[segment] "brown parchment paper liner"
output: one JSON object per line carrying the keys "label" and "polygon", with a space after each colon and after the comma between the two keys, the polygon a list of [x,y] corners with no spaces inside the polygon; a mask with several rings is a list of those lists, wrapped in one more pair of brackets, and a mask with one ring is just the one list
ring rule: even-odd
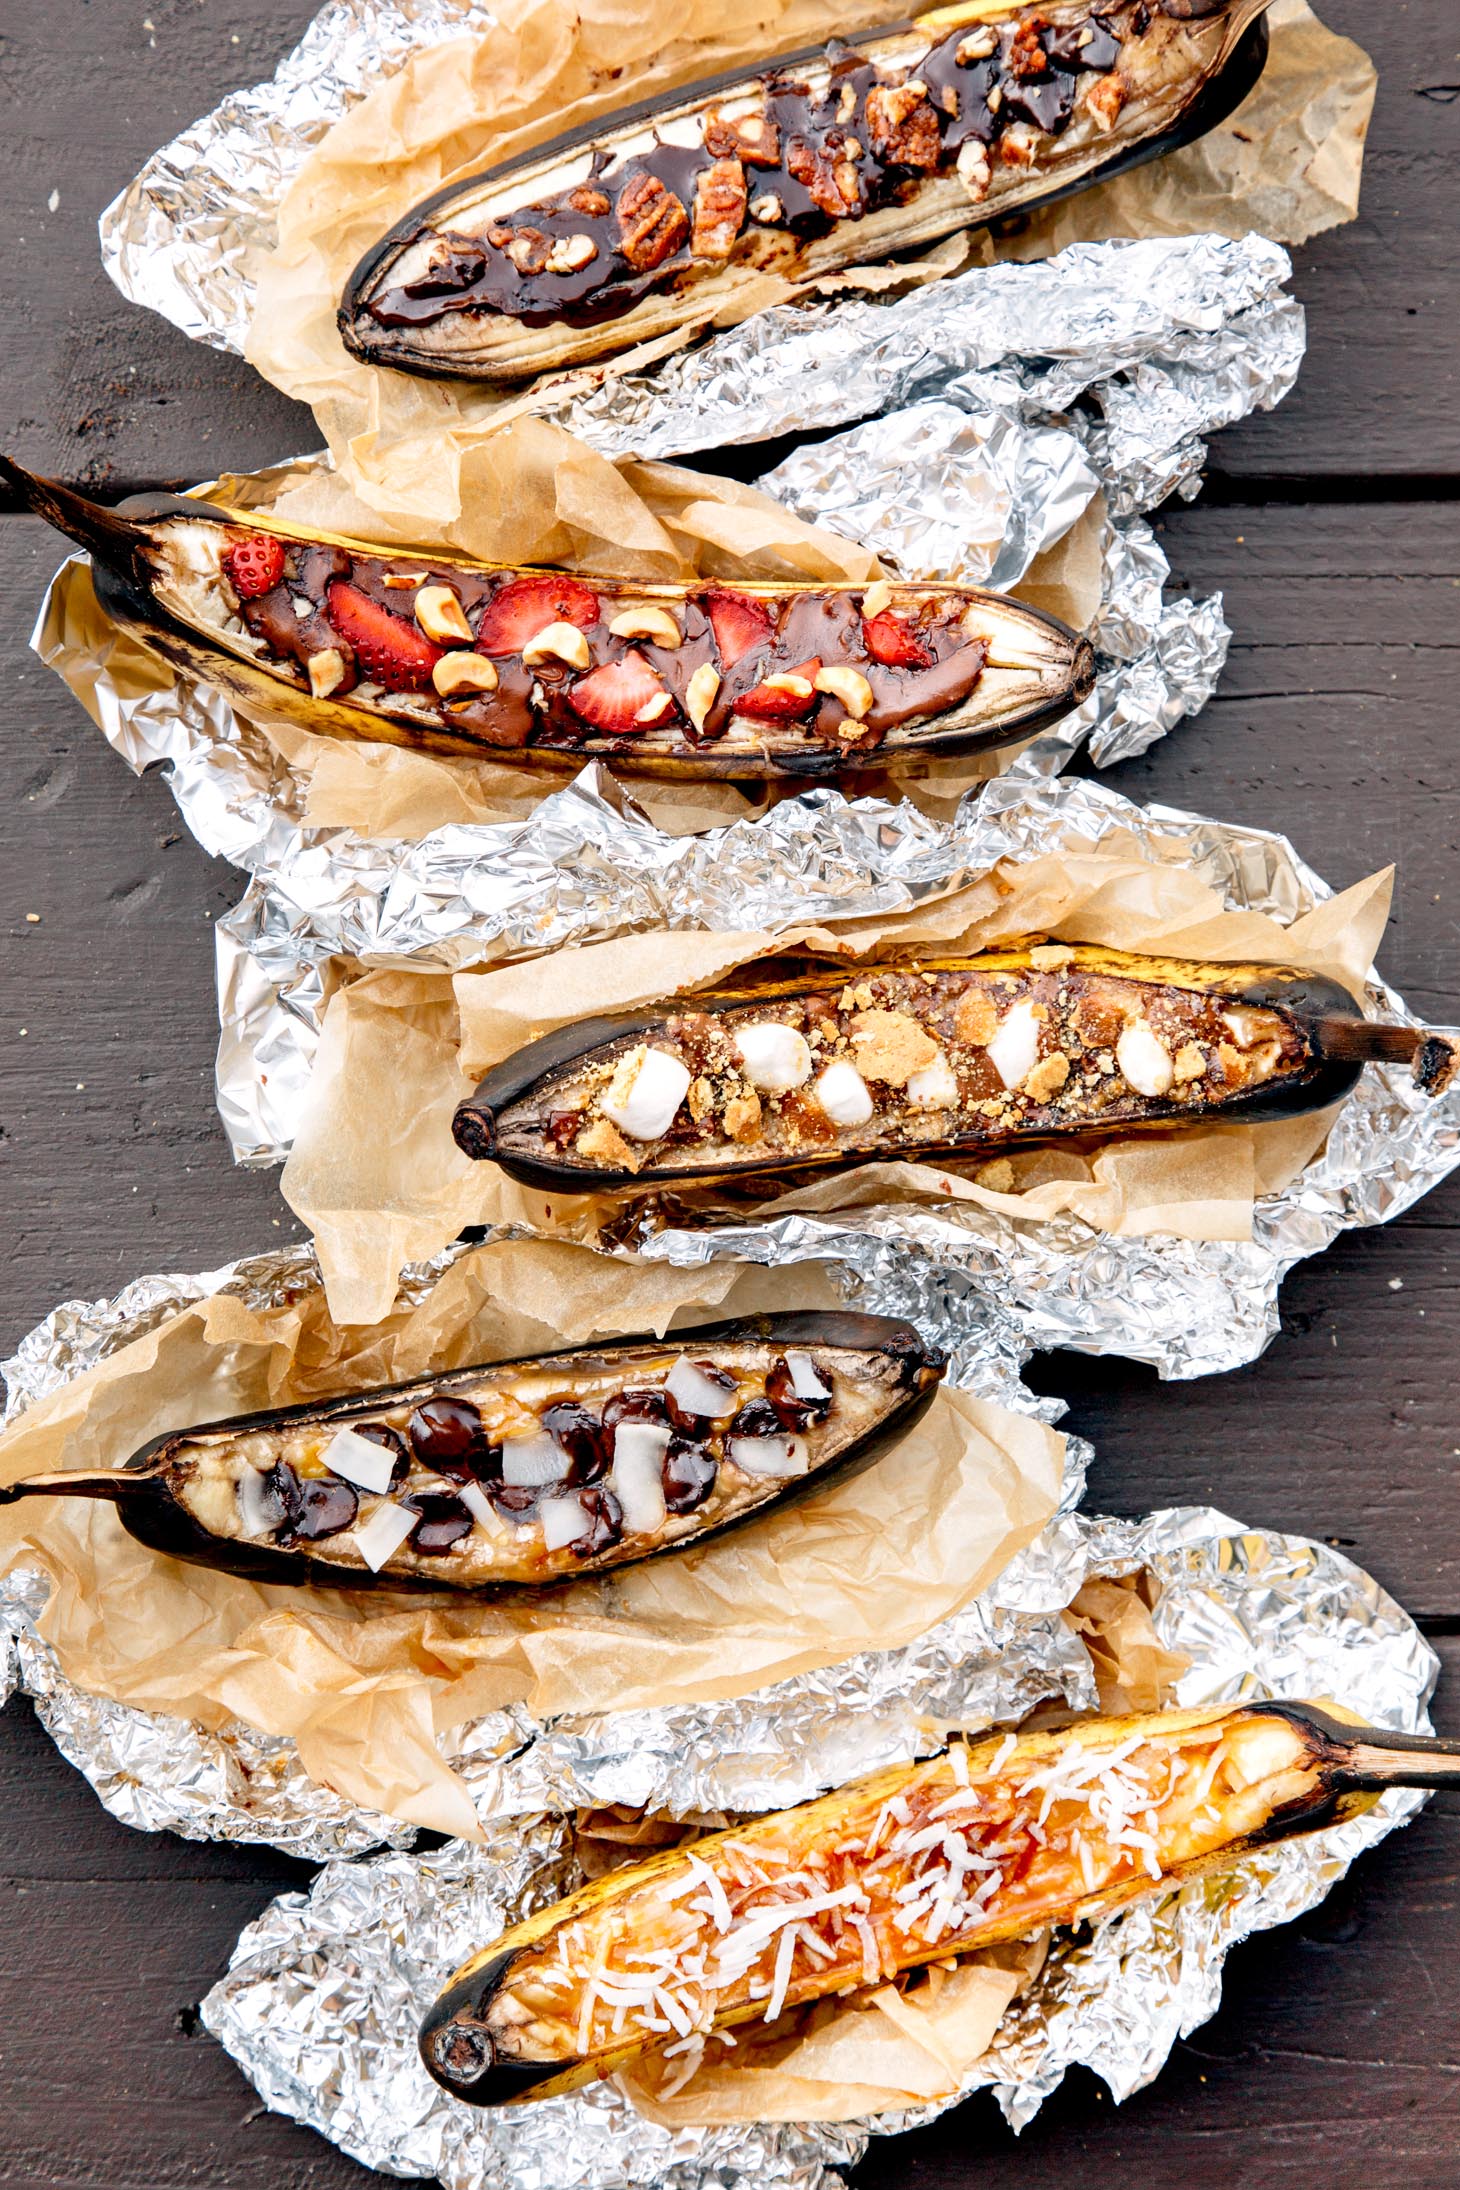
{"label": "brown parchment paper liner", "polygon": [[[53,1585],[40,1627],[68,1679],[91,1692],[216,1728],[233,1719],[292,1740],[314,1780],[372,1810],[458,1834],[478,1834],[476,1810],[437,1742],[467,1721],[519,1703],[541,1719],[730,1697],[870,1649],[896,1648],[971,1601],[1049,1518],[1060,1494],[1064,1440],[1037,1421],[946,1386],[920,1428],[862,1478],[702,1552],[570,1588],[531,1605],[264,1587],[160,1557],[130,1539],[109,1507],[81,1501],[18,1505],[0,1517],[0,1563],[42,1568]],[[491,1243],[458,1258],[416,1306],[387,1312],[369,1328],[341,1326],[315,1288],[267,1310],[220,1292],[182,1310],[28,1410],[0,1441],[2,1480],[70,1467],[115,1466],[161,1429],[612,1334],[670,1329],[744,1311],[831,1303],[838,1295],[823,1271],[723,1268],[695,1273],[611,1262],[563,1242]]]}
{"label": "brown parchment paper liner", "polygon": [[[688,992],[758,958],[794,947],[858,962],[921,948],[980,949],[1032,934],[1199,959],[1292,964],[1334,976],[1360,996],[1388,913],[1393,873],[1371,877],[1284,927],[1267,915],[1226,909],[1215,891],[1190,871],[1185,844],[1107,834],[1097,850],[1073,829],[1062,834],[1062,852],[1009,861],[934,902],[884,919],[741,933],[659,929],[456,976],[339,968],[298,1132],[281,1184],[287,1200],[314,1233],[334,1312],[364,1322],[388,1308],[402,1262],[428,1257],[468,1225],[517,1225],[545,1235],[602,1243],[625,1233],[627,1213],[646,1207],[644,1195],[549,1196],[514,1183],[490,1163],[469,1162],[449,1138],[450,1113],[484,1070],[538,1034],[591,1015]],[[1092,1156],[1044,1151],[944,1165],[876,1163],[777,1195],[745,1187],[732,1200],[700,1188],[652,1204],[676,1224],[781,1214],[953,1200],[1034,1222],[1068,1211],[1106,1234],[1172,1233],[1190,1240],[1241,1240],[1250,1236],[1254,1197],[1287,1184],[1325,1141],[1331,1113],[1279,1123],[1208,1125],[1165,1138],[1130,1135]]]}
{"label": "brown parchment paper liner", "polygon": [[[424,48],[341,119],[299,171],[277,211],[277,247],[246,262],[258,298],[245,354],[283,392],[310,404],[348,483],[382,518],[449,522],[499,495],[497,435],[546,401],[554,407],[602,381],[604,367],[506,397],[467,383],[429,381],[361,365],[340,343],[334,315],[346,281],[362,253],[419,200],[444,185],[622,105],[627,82],[635,99],[866,25],[867,9],[762,0],[749,14],[659,0],[627,10],[616,0],[588,0],[568,13],[554,0],[506,0],[491,31]],[[937,246],[920,271],[868,268],[830,285],[843,294],[934,278],[979,258],[1044,256],[1073,241],[1107,237],[1262,231],[1281,241],[1300,241],[1354,215],[1376,75],[1358,46],[1325,30],[1302,0],[1279,0],[1272,12],[1273,51],[1262,81],[1231,120],[1193,147],[1035,215],[997,247],[985,232]],[[684,346],[678,336],[615,361],[614,376]],[[807,293],[779,279],[766,280],[764,307]]]}

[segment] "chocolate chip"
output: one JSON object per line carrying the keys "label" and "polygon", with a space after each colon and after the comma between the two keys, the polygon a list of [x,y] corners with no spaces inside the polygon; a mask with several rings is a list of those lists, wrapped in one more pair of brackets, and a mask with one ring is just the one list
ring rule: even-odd
{"label": "chocolate chip", "polygon": [[475,1471],[471,1465],[474,1452],[485,1443],[480,1412],[470,1401],[440,1396],[423,1403],[413,1413],[408,1424],[410,1440],[418,1458],[427,1465],[458,1480],[467,1480]]}
{"label": "chocolate chip", "polygon": [[589,1485],[607,1473],[611,1458],[611,1438],[597,1415],[584,1405],[571,1401],[558,1401],[543,1409],[540,1416],[542,1426],[554,1439],[571,1461],[567,1480],[576,1485]]}
{"label": "chocolate chip", "polygon": [[714,1456],[702,1445],[676,1438],[672,1441],[663,1466],[663,1484],[666,1506],[671,1513],[684,1514],[695,1510],[707,1500],[715,1486],[718,1470]]}
{"label": "chocolate chip", "polygon": [[430,1555],[444,1552],[470,1533],[473,1526],[473,1517],[465,1505],[458,1499],[448,1494],[423,1494],[417,1493],[401,1501],[405,1509],[420,1516],[412,1532],[411,1541],[417,1550]]}

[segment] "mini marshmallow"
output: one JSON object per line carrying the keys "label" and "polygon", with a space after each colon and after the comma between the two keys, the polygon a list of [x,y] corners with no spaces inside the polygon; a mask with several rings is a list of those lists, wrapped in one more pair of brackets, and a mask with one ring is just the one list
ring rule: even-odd
{"label": "mini marshmallow", "polygon": [[912,1074],[906,1083],[905,1096],[914,1107],[935,1110],[953,1107],[959,1100],[959,1089],[956,1077],[946,1057],[941,1053],[932,1063]]}
{"label": "mini marshmallow", "polygon": [[1040,1024],[1032,1002],[1025,1000],[1014,1005],[1003,1019],[994,1038],[987,1046],[987,1054],[1006,1089],[1016,1089],[1039,1062]]}
{"label": "mini marshmallow", "polygon": [[810,1077],[813,1059],[807,1040],[796,1030],[776,1020],[745,1025],[735,1036],[736,1045],[747,1078],[759,1089],[770,1092],[780,1092],[801,1086]]}
{"label": "mini marshmallow", "polygon": [[691,1075],[680,1059],[664,1051],[641,1045],[621,1060],[600,1106],[603,1113],[629,1138],[644,1142],[656,1140],[668,1130],[689,1087]]}
{"label": "mini marshmallow", "polygon": [[1165,1095],[1172,1086],[1174,1071],[1171,1055],[1144,1020],[1136,1020],[1125,1027],[1116,1045],[1116,1060],[1121,1072],[1131,1087],[1142,1095],[1153,1098]]}
{"label": "mini marshmallow", "polygon": [[866,1123],[873,1116],[874,1104],[866,1082],[854,1066],[844,1061],[838,1061],[828,1066],[816,1081],[813,1092],[824,1113],[838,1126],[853,1127]]}

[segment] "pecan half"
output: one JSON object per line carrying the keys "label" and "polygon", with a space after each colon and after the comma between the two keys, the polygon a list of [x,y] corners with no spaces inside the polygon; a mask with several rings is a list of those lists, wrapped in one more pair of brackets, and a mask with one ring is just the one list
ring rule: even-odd
{"label": "pecan half", "polygon": [[750,115],[729,119],[713,113],[706,124],[704,146],[715,159],[736,158],[749,166],[777,167],[780,157],[780,137],[778,124],[768,116]]}
{"label": "pecan half", "polygon": [[645,172],[631,177],[616,201],[622,255],[636,271],[651,271],[682,246],[690,231],[684,204],[656,177]]}
{"label": "pecan half", "polygon": [[925,84],[915,80],[900,86],[877,86],[866,97],[866,117],[874,151],[885,164],[925,171],[936,169],[942,146],[937,115],[929,100]]}
{"label": "pecan half", "polygon": [[568,194],[567,203],[574,210],[588,217],[600,217],[610,210],[610,200],[606,193],[590,185],[579,185]]}
{"label": "pecan half", "polygon": [[744,168],[739,160],[727,158],[714,160],[698,177],[695,199],[692,244],[693,255],[699,259],[728,260],[747,212],[747,186]]}

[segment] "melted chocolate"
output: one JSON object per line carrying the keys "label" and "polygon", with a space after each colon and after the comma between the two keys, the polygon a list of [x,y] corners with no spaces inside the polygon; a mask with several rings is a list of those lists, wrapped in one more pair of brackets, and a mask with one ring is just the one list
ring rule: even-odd
{"label": "melted chocolate", "polygon": [[[497,606],[503,594],[553,582],[317,545],[290,548],[283,581],[267,595],[239,603],[240,618],[276,661],[291,663],[307,676],[311,661],[328,650],[338,656],[344,672],[332,695],[372,682],[423,700],[449,730],[503,750],[539,746],[570,750],[614,735],[632,741],[640,728],[631,712],[611,724],[586,718],[575,702],[586,675],[553,655],[529,666],[521,651],[540,627],[516,605]],[[709,584],[673,604],[682,643],[667,647],[646,636],[618,638],[608,626],[636,596],[630,587],[593,589],[573,580],[592,673],[636,653],[671,699],[671,711],[652,726],[662,736],[667,727],[689,748],[724,738],[738,714],[786,738],[804,734],[808,768],[835,767],[848,752],[872,750],[895,728],[950,712],[969,697],[982,674],[987,648],[962,634],[957,594],[911,603],[892,612],[916,638],[927,666],[889,669],[870,654],[858,595],[844,592],[805,593],[753,604],[763,635],[730,663],[721,653],[710,608],[716,597],[733,599],[733,589]],[[414,607],[418,589],[431,586],[452,592],[479,641],[458,651],[490,654],[497,687],[458,698],[438,694],[424,665]],[[776,674],[836,665],[854,668],[869,680],[873,704],[860,721],[831,695],[820,695],[790,714],[756,700],[757,689]],[[376,637],[349,624],[355,643],[330,621],[331,585],[338,579],[378,613],[379,643],[392,657],[388,665],[371,653]],[[721,681],[701,728],[696,729],[686,710],[691,679],[708,665]]]}
{"label": "melted chocolate", "polygon": [[[726,255],[711,238],[696,252],[695,219],[699,188],[714,162],[741,172],[745,200],[734,233],[757,232],[758,254],[772,263],[777,232],[801,242],[912,196],[928,174],[948,174],[970,139],[994,146],[1010,122],[1026,121],[1050,136],[1062,135],[1073,116],[1083,77],[1113,69],[1124,40],[1108,13],[1056,28],[1031,11],[998,31],[991,54],[976,52],[979,25],[966,25],[933,44],[916,67],[884,75],[854,48],[833,40],[825,50],[830,76],[824,94],[792,75],[772,72],[763,77],[762,131],[751,141],[707,107],[704,143],[695,149],[659,142],[618,162],[600,148],[590,182],[492,221],[484,238],[423,229],[433,239],[428,271],[408,283],[386,288],[368,306],[383,326],[426,326],[453,312],[499,313],[528,326],[597,324],[621,315],[652,290],[672,287]],[[1183,18],[1214,13],[1226,0],[1164,0],[1163,13]],[[910,80],[925,85],[929,98],[904,113],[884,96]],[[1124,36],[1139,34],[1150,18],[1140,5],[1125,8]],[[571,262],[591,245],[587,264]]]}

